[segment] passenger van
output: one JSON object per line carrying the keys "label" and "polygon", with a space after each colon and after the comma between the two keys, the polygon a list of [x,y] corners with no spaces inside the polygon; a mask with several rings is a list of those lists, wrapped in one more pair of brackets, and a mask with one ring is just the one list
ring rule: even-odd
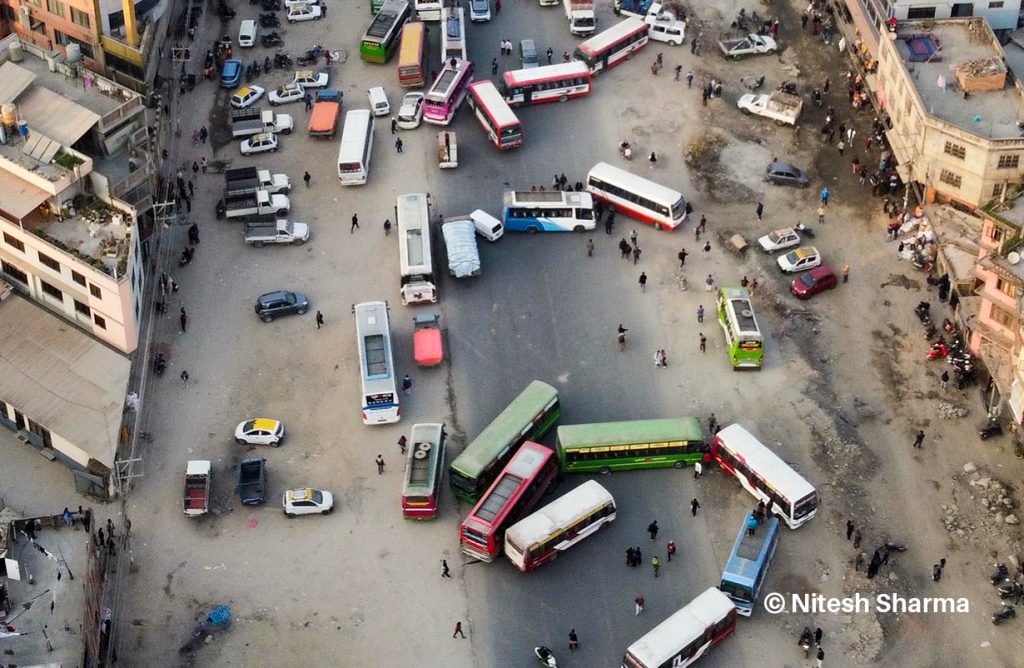
{"label": "passenger van", "polygon": [[240,24],[238,39],[238,43],[239,47],[254,47],[256,40],[258,31],[257,22],[254,20],[243,20]]}
{"label": "passenger van", "polygon": [[534,40],[530,39],[524,39],[520,41],[520,52],[522,65],[522,69],[529,69],[539,67],[539,60],[537,51]]}
{"label": "passenger van", "polygon": [[368,95],[369,103],[374,116],[387,116],[390,112],[390,105],[383,87],[378,86],[368,89]]}
{"label": "passenger van", "polygon": [[490,0],[470,0],[470,16],[471,22],[482,22],[489,21],[491,17]]}
{"label": "passenger van", "polygon": [[504,226],[502,222],[480,209],[477,209],[469,215],[476,229],[476,233],[491,242],[495,241],[503,236],[504,230]]}

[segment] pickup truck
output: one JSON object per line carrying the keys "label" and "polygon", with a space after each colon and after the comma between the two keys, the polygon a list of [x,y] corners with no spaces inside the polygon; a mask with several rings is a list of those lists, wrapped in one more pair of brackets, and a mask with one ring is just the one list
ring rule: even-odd
{"label": "pickup truck", "polygon": [[209,512],[209,504],[212,466],[209,460],[188,460],[186,470],[183,503],[183,511],[186,516],[195,517],[203,515]]}
{"label": "pickup truck", "polygon": [[254,135],[264,132],[274,132],[282,134],[290,134],[294,128],[294,120],[289,114],[277,114],[272,110],[263,110],[258,118],[242,120],[232,120],[231,128],[232,136],[236,138]]}
{"label": "pickup truck", "polygon": [[744,113],[757,115],[775,120],[778,124],[795,125],[801,115],[803,102],[802,97],[785,93],[780,91],[776,91],[769,94],[746,94],[741,96],[737,102],[737,107]]}
{"label": "pickup truck", "polygon": [[289,193],[292,185],[290,179],[286,174],[280,173],[273,174],[270,170],[253,167],[244,167],[225,171],[225,199],[253,194],[259,190],[264,190],[271,194],[280,193],[284,194]]}
{"label": "pickup truck", "polygon": [[245,505],[259,505],[265,503],[266,481],[266,474],[265,459],[259,458],[250,458],[244,460],[240,463],[237,489],[241,502]]}
{"label": "pickup truck", "polygon": [[749,55],[764,54],[769,54],[777,51],[777,43],[773,38],[767,35],[760,35],[752,33],[745,36],[719,40],[718,44],[725,57],[736,60],[743,58]]}
{"label": "pickup truck", "polygon": [[470,216],[463,216],[449,219],[441,226],[448,258],[449,273],[455,278],[472,277],[481,275],[481,264],[476,239],[476,228],[474,222]]}
{"label": "pickup truck", "polygon": [[271,222],[261,222],[245,223],[245,242],[261,248],[267,244],[288,244],[301,245],[308,240],[310,232],[307,224],[299,222],[292,222],[285,219],[278,219]]}
{"label": "pickup truck", "polygon": [[258,190],[255,194],[225,200],[225,215],[229,218],[243,218],[251,216],[277,215],[287,213],[290,209],[290,203],[287,196],[279,194],[272,195],[264,190]]}
{"label": "pickup truck", "polygon": [[578,36],[593,34],[596,28],[596,19],[593,0],[563,0],[565,14],[569,24],[571,34]]}

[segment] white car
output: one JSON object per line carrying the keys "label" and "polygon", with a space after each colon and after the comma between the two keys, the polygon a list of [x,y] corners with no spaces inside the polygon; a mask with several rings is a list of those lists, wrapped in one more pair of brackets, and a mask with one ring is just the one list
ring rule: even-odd
{"label": "white car", "polygon": [[276,134],[272,133],[259,133],[241,142],[240,148],[242,155],[248,155],[266,152],[276,152],[278,149],[278,140]]}
{"label": "white car", "polygon": [[763,251],[768,252],[774,252],[800,245],[801,238],[794,228],[781,228],[759,238],[758,243]]}
{"label": "white car", "polygon": [[293,83],[288,83],[270,92],[269,96],[269,103],[274,106],[302,101],[305,94],[304,90],[300,85]]}
{"label": "white car", "polygon": [[305,3],[301,3],[290,6],[287,13],[287,21],[291,23],[302,21],[318,20],[322,18],[322,8],[318,5]]}
{"label": "white car", "polygon": [[301,86],[303,88],[322,88],[327,86],[329,81],[329,74],[326,72],[319,72],[312,70],[295,71],[291,83]]}
{"label": "white car", "polygon": [[296,5],[305,4],[311,4],[314,0],[284,0],[284,4],[285,8],[289,8]]}
{"label": "white car", "polygon": [[821,257],[818,251],[813,247],[802,247],[788,253],[778,258],[777,262],[781,270],[785,273],[795,273],[811,269],[821,264]]}
{"label": "white car", "polygon": [[240,89],[233,94],[230,103],[231,107],[239,109],[246,108],[254,104],[263,97],[265,90],[262,86],[250,85]]}
{"label": "white car", "polygon": [[333,510],[334,502],[333,495],[328,491],[309,488],[287,490],[283,495],[282,501],[285,514],[290,517],[308,514],[328,514]]}
{"label": "white car", "polygon": [[283,424],[279,420],[266,418],[256,418],[240,423],[235,429],[235,440],[240,445],[270,445],[276,447],[280,445],[284,438],[285,432]]}
{"label": "white car", "polygon": [[424,94],[416,92],[410,92],[403,97],[397,118],[397,126],[403,129],[414,129],[419,126],[422,118],[423,110]]}

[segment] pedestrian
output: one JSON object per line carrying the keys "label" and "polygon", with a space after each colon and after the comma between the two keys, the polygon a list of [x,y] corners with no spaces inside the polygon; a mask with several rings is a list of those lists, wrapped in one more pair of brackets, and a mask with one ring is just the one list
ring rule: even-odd
{"label": "pedestrian", "polygon": [[859,529],[853,531],[853,545],[856,550],[860,547],[862,535]]}
{"label": "pedestrian", "polygon": [[629,243],[633,246],[638,246],[638,234],[635,228],[631,230],[629,237]]}
{"label": "pedestrian", "polygon": [[588,239],[586,246],[588,257],[592,257],[594,250],[594,243],[592,238]]}
{"label": "pedestrian", "polygon": [[749,285],[749,281],[747,277],[743,275],[740,282],[741,287],[745,288]]}
{"label": "pedestrian", "polygon": [[758,201],[756,207],[756,214],[759,222],[761,221],[764,208],[762,201]]}
{"label": "pedestrian", "polygon": [[702,464],[699,460],[694,463],[694,479],[699,479],[702,475]]}
{"label": "pedestrian", "polygon": [[657,158],[656,154],[653,150],[650,154],[649,160],[650,164],[650,168],[653,169],[656,167],[657,162]]}
{"label": "pedestrian", "polygon": [[491,68],[492,76],[497,74],[499,67],[498,63],[497,58],[493,58]]}
{"label": "pedestrian", "polygon": [[304,93],[303,100],[307,113],[311,109],[313,102],[312,96],[308,93]]}
{"label": "pedestrian", "polygon": [[826,211],[824,206],[818,206],[817,213],[818,221],[821,225],[825,224],[825,211]]}
{"label": "pedestrian", "polygon": [[847,130],[847,141],[851,146],[856,135],[856,129],[851,126]]}
{"label": "pedestrian", "polygon": [[840,139],[837,145],[837,149],[840,156],[844,154],[845,145],[846,145],[843,139]]}
{"label": "pedestrian", "polygon": [[551,63],[552,65],[553,50],[551,47],[548,47],[546,54],[549,66]]}
{"label": "pedestrian", "polygon": [[208,137],[208,130],[206,126],[203,126],[200,130],[200,137],[201,143],[205,144]]}
{"label": "pedestrian", "polygon": [[462,621],[457,621],[452,637],[461,636],[462,639],[466,637],[463,631],[462,626]]}
{"label": "pedestrian", "polygon": [[352,216],[351,220],[350,233],[354,232],[355,229],[359,228],[358,216],[355,212]]}
{"label": "pedestrian", "polygon": [[679,81],[681,76],[682,69],[682,65],[677,65],[674,69],[674,79],[675,81]]}
{"label": "pedestrian", "polygon": [[402,390],[405,395],[411,395],[412,381],[409,375],[407,374],[403,376],[402,385]]}
{"label": "pedestrian", "polygon": [[[110,555],[115,555],[116,553],[115,541],[113,536],[108,536],[107,541],[107,545],[108,551]],[[52,614],[52,608],[51,611]]]}
{"label": "pedestrian", "polygon": [[713,433],[718,423],[716,415],[712,412],[708,418],[708,429],[709,433]]}
{"label": "pedestrian", "polygon": [[820,200],[822,205],[827,207],[829,202],[830,192],[827,187],[823,187],[823,188],[820,192]]}
{"label": "pedestrian", "polygon": [[391,134],[397,134],[398,125],[397,122],[396,118],[392,117],[391,120]]}
{"label": "pedestrian", "polygon": [[706,242],[702,250],[706,253],[710,253],[711,249],[711,247],[710,240],[706,240]]}
{"label": "pedestrian", "polygon": [[639,284],[642,292],[645,292],[647,281],[647,276],[645,272],[642,272],[639,278]]}
{"label": "pedestrian", "polygon": [[897,259],[902,261],[903,257],[903,253],[905,248],[905,243],[901,240],[897,248]]}
{"label": "pedestrian", "polygon": [[747,522],[747,535],[751,536],[755,536],[756,529],[758,524],[757,518],[753,514],[748,517]]}
{"label": "pedestrian", "polygon": [[648,525],[647,530],[650,535],[652,541],[656,540],[656,537],[659,530],[656,519]]}
{"label": "pedestrian", "polygon": [[635,606],[635,615],[639,615],[644,609],[645,600],[642,595],[637,595],[634,600]]}
{"label": "pedestrian", "polygon": [[829,92],[830,84],[830,79],[826,77],[826,78],[823,83],[823,93],[827,94]]}
{"label": "pedestrian", "polygon": [[395,144],[396,152],[400,154],[403,153],[403,143],[401,138],[399,137],[400,138],[396,138]]}
{"label": "pedestrian", "polygon": [[702,233],[705,230],[707,221],[706,216],[702,214],[701,218],[697,226],[697,230]]}
{"label": "pedestrian", "polygon": [[442,571],[441,578],[450,578],[450,569],[446,559],[442,559]]}
{"label": "pedestrian", "polygon": [[668,366],[667,359],[667,355],[664,348],[657,352],[659,353],[660,357],[661,366],[665,368]]}
{"label": "pedestrian", "polygon": [[207,173],[208,164],[208,160],[205,156],[201,158],[201,170],[203,173]]}
{"label": "pedestrian", "polygon": [[849,278],[850,268],[849,264],[844,264],[842,271],[843,279],[843,283],[847,283]]}
{"label": "pedestrian", "polygon": [[692,84],[694,76],[694,74],[691,69],[686,75],[687,86],[688,88],[692,88]]}
{"label": "pedestrian", "polygon": [[659,573],[660,567],[660,559],[655,555],[652,559],[652,565],[654,573],[654,577],[657,578]]}
{"label": "pedestrian", "polygon": [[851,538],[852,534],[855,528],[855,525],[852,519],[848,519],[846,523],[846,537],[848,541],[852,539]]}
{"label": "pedestrian", "polygon": [[913,442],[913,447],[917,449],[921,449],[925,438],[925,433],[923,430],[919,430],[915,437],[914,444]]}
{"label": "pedestrian", "polygon": [[705,353],[706,351],[706,336],[701,332],[699,335],[699,344],[700,352]]}
{"label": "pedestrian", "polygon": [[185,308],[181,306],[180,311],[180,315],[179,319],[182,333],[185,333],[187,329],[188,317]]}
{"label": "pedestrian", "polygon": [[317,310],[315,319],[316,323],[317,330],[321,329],[324,324],[324,318],[322,312],[319,310]]}
{"label": "pedestrian", "polygon": [[62,513],[62,518],[65,523],[69,527],[73,525],[73,516],[69,508],[65,507]]}
{"label": "pedestrian", "polygon": [[705,281],[706,287],[706,291],[711,292],[714,287],[714,280],[712,274],[708,274],[708,275]]}
{"label": "pedestrian", "polygon": [[189,379],[189,375],[187,371],[183,369],[179,377],[180,381],[183,386],[186,385]]}
{"label": "pedestrian", "polygon": [[562,58],[562,62],[566,63],[570,62],[570,55],[568,51],[563,51]]}
{"label": "pedestrian", "polygon": [[948,386],[949,377],[948,370],[944,370],[940,378],[940,389],[946,390]]}
{"label": "pedestrian", "polygon": [[579,644],[578,637],[575,631],[575,629],[571,629],[568,635],[569,643],[569,650],[572,651],[578,649]]}
{"label": "pedestrian", "polygon": [[188,230],[188,237],[190,245],[198,245],[200,242],[199,233],[199,229],[197,224],[193,222],[190,226]]}
{"label": "pedestrian", "polygon": [[939,563],[933,565],[932,574],[933,581],[939,581],[946,562],[946,558],[941,558]]}
{"label": "pedestrian", "polygon": [[680,262],[680,268],[684,267],[686,258],[688,254],[685,249],[681,249],[678,253],[677,256]]}
{"label": "pedestrian", "polygon": [[691,502],[691,507],[692,517],[696,517],[698,511],[701,507],[701,505],[695,497]]}
{"label": "pedestrian", "polygon": [[632,252],[633,262],[635,266],[638,262],[639,258],[642,251],[637,247],[633,247]]}
{"label": "pedestrian", "polygon": [[107,533],[111,536],[115,536],[115,528],[112,519],[108,518],[106,525],[107,525]]}
{"label": "pedestrian", "polygon": [[190,198],[194,197],[194,183],[192,179],[188,179],[187,183],[189,195]]}
{"label": "pedestrian", "polygon": [[817,668],[822,668],[825,655],[823,649],[819,647],[817,651],[816,657],[817,661]]}
{"label": "pedestrian", "polygon": [[815,645],[820,647],[823,634],[821,627],[816,627],[814,634]]}
{"label": "pedestrian", "polygon": [[704,313],[705,313],[703,305],[699,305],[696,312],[697,318],[697,323],[703,323],[704,319]]}
{"label": "pedestrian", "polygon": [[677,545],[673,540],[668,541],[666,546],[667,556],[667,560],[671,563],[672,558],[675,554],[677,549]]}
{"label": "pedestrian", "polygon": [[379,475],[383,474],[385,467],[385,461],[381,454],[378,454],[377,458],[376,458],[375,462],[377,466]]}
{"label": "pedestrian", "polygon": [[634,565],[635,555],[635,551],[633,547],[629,547],[626,552],[627,566],[631,567]]}
{"label": "pedestrian", "polygon": [[627,259],[628,260],[632,252],[632,248],[628,242],[624,239],[621,239],[619,245],[620,251],[622,254],[623,259]]}
{"label": "pedestrian", "polygon": [[199,134],[198,130],[194,130],[192,134],[192,143],[194,147],[198,145],[199,143]]}
{"label": "pedestrian", "polygon": [[[192,164],[192,170],[195,176],[196,175],[197,175],[200,168],[199,164],[194,161]],[[180,172],[179,170],[179,180],[180,178]]]}
{"label": "pedestrian", "polygon": [[397,444],[400,449],[400,453],[405,456],[407,449],[407,439],[404,434],[399,437]]}
{"label": "pedestrian", "polygon": [[308,171],[304,172],[303,180],[307,188],[310,187],[311,181],[311,177],[310,173]]}
{"label": "pedestrian", "polygon": [[633,566],[636,567],[640,566],[642,563],[642,552],[640,546],[634,547],[634,561]]}

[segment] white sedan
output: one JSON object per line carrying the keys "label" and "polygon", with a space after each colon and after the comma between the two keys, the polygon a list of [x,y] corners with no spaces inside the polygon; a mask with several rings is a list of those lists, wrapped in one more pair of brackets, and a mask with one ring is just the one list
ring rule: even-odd
{"label": "white sedan", "polygon": [[304,89],[299,85],[294,83],[290,83],[282,86],[269,93],[269,103],[274,106],[302,101],[305,94]]}
{"label": "white sedan", "polygon": [[242,155],[248,155],[266,152],[276,152],[278,149],[278,141],[277,136],[273,133],[260,133],[249,138],[241,142],[240,148]]}
{"label": "white sedan", "polygon": [[821,258],[819,252],[813,247],[802,247],[788,253],[778,258],[777,262],[781,270],[785,273],[795,273],[811,269],[821,264]]}
{"label": "white sedan", "polygon": [[234,93],[230,101],[231,107],[239,109],[246,108],[256,103],[264,95],[265,91],[263,87],[255,85],[250,85],[240,89]]}
{"label": "white sedan", "polygon": [[326,72],[319,72],[312,70],[304,70],[302,71],[295,71],[293,75],[292,84],[297,85],[303,88],[322,88],[327,86],[329,81],[329,74]]}
{"label": "white sedan", "polygon": [[422,118],[423,110],[424,94],[416,92],[410,92],[403,97],[397,118],[397,126],[403,129],[414,129],[419,126]]}
{"label": "white sedan", "polygon": [[301,3],[290,6],[287,13],[287,21],[292,23],[302,21],[318,20],[322,18],[322,8],[318,5],[305,3]]}
{"label": "white sedan", "polygon": [[282,500],[284,512],[289,517],[308,514],[328,514],[333,510],[334,499],[331,492],[309,488],[303,488],[285,491]]}
{"label": "white sedan", "polygon": [[276,447],[280,445],[285,435],[285,430],[282,422],[276,419],[262,418],[256,418],[240,423],[235,429],[235,440],[240,445],[270,445]]}
{"label": "white sedan", "polygon": [[774,252],[795,246],[799,246],[801,239],[797,231],[792,228],[781,228],[759,238],[758,243],[762,250],[766,252]]}

